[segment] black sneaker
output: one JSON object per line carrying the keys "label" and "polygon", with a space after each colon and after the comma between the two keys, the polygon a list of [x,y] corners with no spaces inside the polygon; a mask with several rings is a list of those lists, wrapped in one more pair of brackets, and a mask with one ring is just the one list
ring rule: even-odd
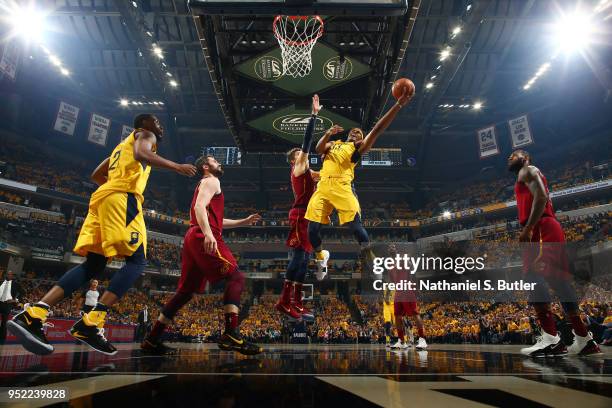
{"label": "black sneaker", "polygon": [[178,351],[174,348],[166,346],[162,341],[155,341],[145,338],[141,345],[141,351],[147,354],[156,355],[170,355],[174,354]]}
{"label": "black sneaker", "polygon": [[79,319],[72,327],[69,332],[72,337],[86,344],[97,351],[107,355],[114,355],[117,353],[117,349],[104,337],[104,329],[96,326],[89,326],[84,323],[82,319]]}
{"label": "black sneaker", "polygon": [[54,347],[47,341],[44,331],[44,326],[51,326],[51,323],[45,323],[43,319],[39,317],[35,317],[27,311],[31,309],[34,314],[37,314],[37,308],[43,309],[45,317],[48,310],[39,306],[26,304],[23,311],[14,316],[13,319],[7,322],[7,330],[14,335],[22,346],[29,352],[40,355],[46,355],[54,352]]}
{"label": "black sneaker", "polygon": [[238,331],[226,331],[221,337],[218,342],[218,346],[221,350],[230,351],[236,351],[242,354],[247,355],[254,355],[262,353],[263,349],[257,345],[248,341],[242,337]]}

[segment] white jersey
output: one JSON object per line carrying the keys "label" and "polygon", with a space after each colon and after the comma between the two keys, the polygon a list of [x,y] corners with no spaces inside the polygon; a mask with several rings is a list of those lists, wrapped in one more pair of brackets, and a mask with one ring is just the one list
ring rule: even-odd
{"label": "white jersey", "polygon": [[85,305],[94,307],[97,304],[100,293],[96,290],[89,290],[86,292],[85,299]]}

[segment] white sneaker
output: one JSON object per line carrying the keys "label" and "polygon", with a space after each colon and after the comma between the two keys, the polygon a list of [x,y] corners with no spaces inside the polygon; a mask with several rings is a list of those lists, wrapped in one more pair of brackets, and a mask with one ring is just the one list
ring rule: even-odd
{"label": "white sneaker", "polygon": [[391,348],[391,343],[389,342],[385,344],[386,349],[387,348]]}
{"label": "white sneaker", "polygon": [[316,278],[319,282],[320,281],[324,279],[328,272],[328,261],[330,257],[330,253],[326,250],[322,250],[321,253],[323,255],[323,259],[322,260],[316,259],[317,269],[315,273]]}
{"label": "white sneaker", "polygon": [[583,337],[577,335],[573,329],[574,338],[573,342],[567,349],[567,353],[570,355],[586,355],[601,354],[602,352],[594,341],[591,332],[587,332],[587,336]]}
{"label": "white sneaker", "polygon": [[425,338],[421,337],[420,336],[416,345],[416,349],[419,350],[423,350],[427,348],[428,347],[428,343],[427,345]]}
{"label": "white sneaker", "polygon": [[567,350],[559,335],[553,336],[543,331],[542,330],[542,335],[536,337],[537,342],[533,346],[521,349],[521,353],[533,357],[558,356],[567,355]]}
{"label": "white sneaker", "polygon": [[391,346],[391,348],[396,349],[401,349],[402,347],[402,343],[398,340],[396,343]]}
{"label": "white sneaker", "polygon": [[406,343],[401,343],[401,349],[407,349],[411,347]]}

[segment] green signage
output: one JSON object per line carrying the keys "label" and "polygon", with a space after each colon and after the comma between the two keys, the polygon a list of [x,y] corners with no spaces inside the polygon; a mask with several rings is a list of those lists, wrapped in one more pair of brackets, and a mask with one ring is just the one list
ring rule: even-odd
{"label": "green signage", "polygon": [[[304,109],[296,109],[295,105],[291,105],[277,111],[269,113],[247,123],[247,125],[255,129],[281,138],[297,144],[301,143],[305,131],[311,116],[310,110]],[[346,130],[359,126],[359,124],[351,120],[327,110],[322,110],[319,114],[315,125],[314,134],[315,138],[324,134],[324,132],[335,124],[341,125]]]}
{"label": "green signage", "polygon": [[309,75],[302,78],[294,78],[282,74],[282,60],[280,48],[276,47],[267,52],[254,57],[238,65],[234,68],[237,73],[257,81],[269,83],[275,87],[298,96],[307,96],[369,74],[372,70],[369,66],[346,55],[342,61],[335,49],[319,41],[314,47],[312,53],[312,69]]}

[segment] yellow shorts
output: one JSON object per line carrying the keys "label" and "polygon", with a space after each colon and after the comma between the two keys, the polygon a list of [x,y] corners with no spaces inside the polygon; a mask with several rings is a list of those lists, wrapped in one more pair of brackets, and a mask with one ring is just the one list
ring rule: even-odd
{"label": "yellow shorts", "polygon": [[131,193],[113,192],[99,199],[91,199],[88,214],[84,222],[73,252],[85,257],[89,251],[109,258],[117,256],[130,256],[142,245],[146,255],[147,234],[141,202]]}
{"label": "yellow shorts", "polygon": [[383,314],[384,322],[394,322],[394,303],[392,302],[389,304],[383,302]]}
{"label": "yellow shorts", "polygon": [[337,178],[323,177],[318,183],[316,190],[309,201],[305,217],[307,220],[323,224],[329,224],[330,220],[329,217],[334,209],[337,211],[341,225],[354,220],[355,216],[361,212],[359,203],[353,191],[350,181]]}

